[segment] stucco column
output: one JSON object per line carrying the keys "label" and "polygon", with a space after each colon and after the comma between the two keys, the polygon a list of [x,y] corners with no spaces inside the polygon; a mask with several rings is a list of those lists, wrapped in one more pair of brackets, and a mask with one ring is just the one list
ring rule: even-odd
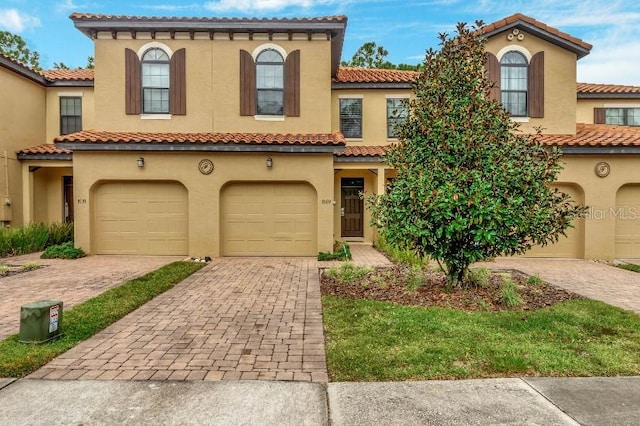
{"label": "stucco column", "polygon": [[377,189],[376,194],[380,195],[385,193],[386,191],[385,167],[378,167],[377,170]]}
{"label": "stucco column", "polygon": [[34,189],[33,172],[30,171],[30,165],[23,163],[22,166],[22,187],[23,209],[23,225],[27,225],[32,223],[34,215],[33,207],[34,207],[33,199]]}

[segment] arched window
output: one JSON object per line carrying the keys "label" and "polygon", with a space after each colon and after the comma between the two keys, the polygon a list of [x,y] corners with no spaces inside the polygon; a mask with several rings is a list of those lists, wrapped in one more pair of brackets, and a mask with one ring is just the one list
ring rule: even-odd
{"label": "arched window", "polygon": [[147,114],[152,113],[158,113],[167,114],[170,110],[169,98],[170,86],[170,59],[167,53],[159,48],[151,48],[144,53],[141,63],[142,69],[142,81],[143,113]]}
{"label": "arched window", "polygon": [[515,51],[509,51],[500,59],[500,75],[501,101],[506,110],[513,116],[519,117],[523,117],[527,116],[528,90],[528,63],[526,58],[522,53]]}
{"label": "arched window", "polygon": [[257,115],[283,115],[284,111],[284,58],[276,50],[270,49],[266,49],[259,54],[256,59],[256,81],[257,103]]}

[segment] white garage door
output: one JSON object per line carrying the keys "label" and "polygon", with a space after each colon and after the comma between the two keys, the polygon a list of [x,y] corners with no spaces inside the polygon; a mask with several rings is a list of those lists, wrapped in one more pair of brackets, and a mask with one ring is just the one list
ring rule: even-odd
{"label": "white garage door", "polygon": [[[545,257],[568,258],[584,258],[584,219],[580,219],[573,222],[573,228],[569,228],[565,232],[567,236],[560,236],[558,242],[544,247],[534,247],[523,256],[530,257]],[[558,184],[553,186],[563,192],[568,193],[577,204],[584,205],[584,198],[582,189],[576,185],[568,184]]]}
{"label": "white garage door", "polygon": [[616,219],[615,228],[615,258],[640,258],[640,185],[624,185],[618,191],[616,197],[616,207],[613,213]]}
{"label": "white garage door", "polygon": [[179,255],[188,255],[188,235],[187,192],[185,187],[175,182],[107,182],[97,187],[94,192],[93,234],[94,250],[97,254]]}
{"label": "white garage door", "polygon": [[229,184],[223,188],[221,196],[221,236],[222,244],[221,251],[223,256],[315,256],[317,252],[316,192],[312,186],[306,183],[249,183],[243,182]]}

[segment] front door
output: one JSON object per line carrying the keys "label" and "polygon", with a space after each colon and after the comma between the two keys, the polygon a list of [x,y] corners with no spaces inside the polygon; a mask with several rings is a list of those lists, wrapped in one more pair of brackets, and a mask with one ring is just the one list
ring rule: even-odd
{"label": "front door", "polygon": [[74,218],[73,188],[73,176],[63,176],[63,203],[64,209],[63,214],[64,222],[73,222]]}
{"label": "front door", "polygon": [[342,237],[364,237],[363,225],[364,217],[364,202],[360,195],[364,190],[364,178],[341,178],[341,233]]}

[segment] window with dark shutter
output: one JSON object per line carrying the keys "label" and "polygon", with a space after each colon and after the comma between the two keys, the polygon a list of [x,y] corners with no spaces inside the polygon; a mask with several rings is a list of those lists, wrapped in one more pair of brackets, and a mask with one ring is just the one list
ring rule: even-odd
{"label": "window with dark shutter", "polygon": [[529,117],[536,118],[544,118],[544,52],[537,52],[531,59],[529,66]]}
{"label": "window with dark shutter", "polygon": [[141,65],[137,53],[130,49],[125,49],[125,110],[127,115],[137,115],[141,113]]}
{"label": "window with dark shutter", "polygon": [[526,57],[522,53],[515,51],[509,51],[501,58],[500,63],[501,67],[500,71],[501,85],[500,83],[501,93],[501,101],[505,109],[514,117],[526,117],[528,111],[527,107],[528,103],[528,65]]}
{"label": "window with dark shutter", "polygon": [[174,115],[186,115],[186,53],[184,48],[173,53],[170,63],[170,92],[169,96],[170,102],[170,113]]}
{"label": "window with dark shutter", "polygon": [[252,55],[248,52],[240,49],[240,116],[252,116],[256,114],[256,81],[255,64]]}
{"label": "window with dark shutter", "polygon": [[300,117],[300,51],[297,50],[290,53],[287,57],[285,63],[284,107],[284,114],[287,116],[296,117]]}
{"label": "window with dark shutter", "polygon": [[594,108],[594,123],[597,124],[605,124],[606,117],[605,114],[605,108]]}
{"label": "window with dark shutter", "polygon": [[487,62],[486,66],[487,70],[487,77],[494,85],[490,92],[490,98],[493,100],[500,101],[500,63],[495,55],[491,53],[487,53]]}

